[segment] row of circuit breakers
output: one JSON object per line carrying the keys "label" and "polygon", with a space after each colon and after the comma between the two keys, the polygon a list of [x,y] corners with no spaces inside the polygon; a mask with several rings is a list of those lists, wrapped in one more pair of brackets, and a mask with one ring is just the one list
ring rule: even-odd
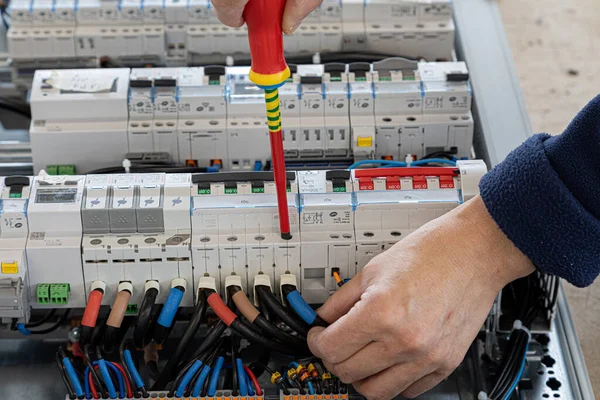
{"label": "row of circuit breakers", "polygon": [[[106,57],[139,63],[139,58],[156,65],[179,66],[213,55],[223,61],[227,54],[248,59],[247,27],[229,28],[219,23],[209,0],[10,0],[11,28],[8,33],[9,54],[14,61],[42,61],[84,59]],[[285,36],[285,48],[288,55],[312,54],[316,52],[367,51],[431,60],[450,59],[454,43],[454,29],[451,0],[324,0],[320,7],[307,17],[304,23],[293,35]]]}
{"label": "row of circuit breakers", "polygon": [[[201,167],[218,160],[225,170],[257,170],[271,158],[263,91],[248,80],[248,67],[216,67],[74,70],[36,70],[31,95],[32,121],[30,131],[35,173],[49,165],[74,164],[80,174],[100,168],[121,165],[126,153],[161,152],[170,154],[172,160],[182,164],[192,159]],[[375,63],[305,65],[291,66],[294,74],[280,90],[284,145],[288,166],[298,168],[291,164],[313,161],[346,162],[346,166],[356,160],[380,158],[403,161],[409,153],[419,158],[437,151],[451,152],[459,158],[470,156],[473,136],[472,96],[467,67],[464,62],[418,63],[398,58],[391,58]]]}
{"label": "row of circuit breakers", "polygon": [[477,194],[479,180],[487,170],[483,161],[464,160],[455,167],[428,167],[286,172],[292,240],[283,240],[280,235],[275,190],[272,172],[229,172],[206,174],[137,174],[70,176],[7,177],[1,179],[0,246],[0,317],[28,319],[30,308],[80,308],[86,306],[86,295],[97,280],[106,283],[105,305],[111,304],[120,282],[127,281],[133,284],[132,307],[140,306],[147,280],[157,280],[161,288],[158,302],[164,302],[174,278],[183,278],[187,284],[182,306],[192,306],[197,289],[207,277],[213,278],[220,293],[228,276],[237,276],[246,292],[251,294],[256,277],[268,282],[276,293],[282,276],[293,275],[304,297],[311,303],[323,303],[337,287],[332,273],[337,270],[343,278],[351,278],[372,258],[427,222],[447,212]]}

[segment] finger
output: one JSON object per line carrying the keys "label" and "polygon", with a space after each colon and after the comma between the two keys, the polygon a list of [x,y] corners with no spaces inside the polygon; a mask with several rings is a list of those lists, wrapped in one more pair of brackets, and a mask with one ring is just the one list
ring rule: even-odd
{"label": "finger", "polygon": [[284,33],[289,34],[293,33],[298,27],[304,18],[305,18],[321,4],[322,0],[287,0],[282,21],[282,29]]}
{"label": "finger", "polygon": [[420,366],[413,363],[406,363],[404,364],[397,364],[370,377],[360,381],[353,383],[354,388],[361,394],[367,398],[373,400],[385,400],[393,398],[424,376],[433,371],[426,370],[426,367]]}
{"label": "finger", "polygon": [[398,363],[401,360],[395,360],[394,353],[389,351],[381,342],[372,342],[341,363],[333,364],[326,363],[326,368],[346,383],[351,383],[359,381],[376,374]]}
{"label": "finger", "polygon": [[356,276],[356,277],[347,282],[339,289],[326,301],[324,305],[317,310],[318,315],[324,320],[330,324],[338,320],[342,316],[348,313],[349,311],[361,297],[362,293],[362,286],[360,276]]}
{"label": "finger", "polygon": [[241,27],[244,23],[243,17],[242,17],[245,6],[249,0],[211,0],[212,4],[214,7],[217,18],[224,24],[231,27]]}
{"label": "finger", "polygon": [[428,391],[436,386],[443,380],[447,377],[443,374],[438,372],[434,372],[418,380],[411,385],[405,390],[402,393],[403,396],[409,398],[414,398]]}
{"label": "finger", "polygon": [[349,312],[341,317],[327,328],[323,329],[312,328],[307,337],[310,349],[314,355],[332,364],[339,363],[347,359],[371,342],[377,337],[377,324],[372,321],[372,316],[368,309],[368,304],[360,301],[353,306]]}

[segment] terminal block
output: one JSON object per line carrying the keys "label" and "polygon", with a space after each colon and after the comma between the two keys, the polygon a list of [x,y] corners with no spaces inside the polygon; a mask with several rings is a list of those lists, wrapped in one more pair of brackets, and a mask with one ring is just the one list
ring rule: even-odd
{"label": "terminal block", "polygon": [[37,300],[38,304],[43,304],[41,305],[50,304],[50,285],[48,284],[38,284],[36,289],[37,295]]}
{"label": "terminal block", "polygon": [[68,301],[70,293],[70,285],[67,283],[60,283],[58,284],[50,284],[49,287],[50,303],[57,305],[64,305],[68,304]]}
{"label": "terminal block", "polygon": [[344,393],[330,394],[325,394],[311,395],[307,393],[301,395],[299,389],[291,389],[288,395],[280,391],[280,400],[312,400],[316,399],[323,400],[345,400],[349,398],[348,391],[346,387],[343,388]]}

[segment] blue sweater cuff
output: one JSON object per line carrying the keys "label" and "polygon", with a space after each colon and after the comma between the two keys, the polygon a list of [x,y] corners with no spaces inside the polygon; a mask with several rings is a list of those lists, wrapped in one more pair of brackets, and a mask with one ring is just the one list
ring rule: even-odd
{"label": "blue sweater cuff", "polygon": [[543,272],[564,278],[576,286],[583,287],[590,285],[600,272],[600,221],[584,207],[570,189],[565,184],[553,166],[547,154],[545,143],[551,136],[544,134],[539,134],[528,139],[525,143],[509,154],[505,160],[483,177],[480,187],[481,196],[491,216],[510,240]]}

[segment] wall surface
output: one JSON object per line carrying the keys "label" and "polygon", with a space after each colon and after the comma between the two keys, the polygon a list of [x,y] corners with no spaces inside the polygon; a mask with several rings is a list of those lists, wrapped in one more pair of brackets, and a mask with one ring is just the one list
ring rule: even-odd
{"label": "wall surface", "polygon": [[[499,0],[504,23],[534,131],[555,134],[561,133],[579,110],[590,100],[600,93],[600,78],[597,73],[600,68],[600,23],[600,0]],[[588,289],[578,289],[566,284],[569,301],[596,396],[600,399],[600,328],[600,279]]]}

